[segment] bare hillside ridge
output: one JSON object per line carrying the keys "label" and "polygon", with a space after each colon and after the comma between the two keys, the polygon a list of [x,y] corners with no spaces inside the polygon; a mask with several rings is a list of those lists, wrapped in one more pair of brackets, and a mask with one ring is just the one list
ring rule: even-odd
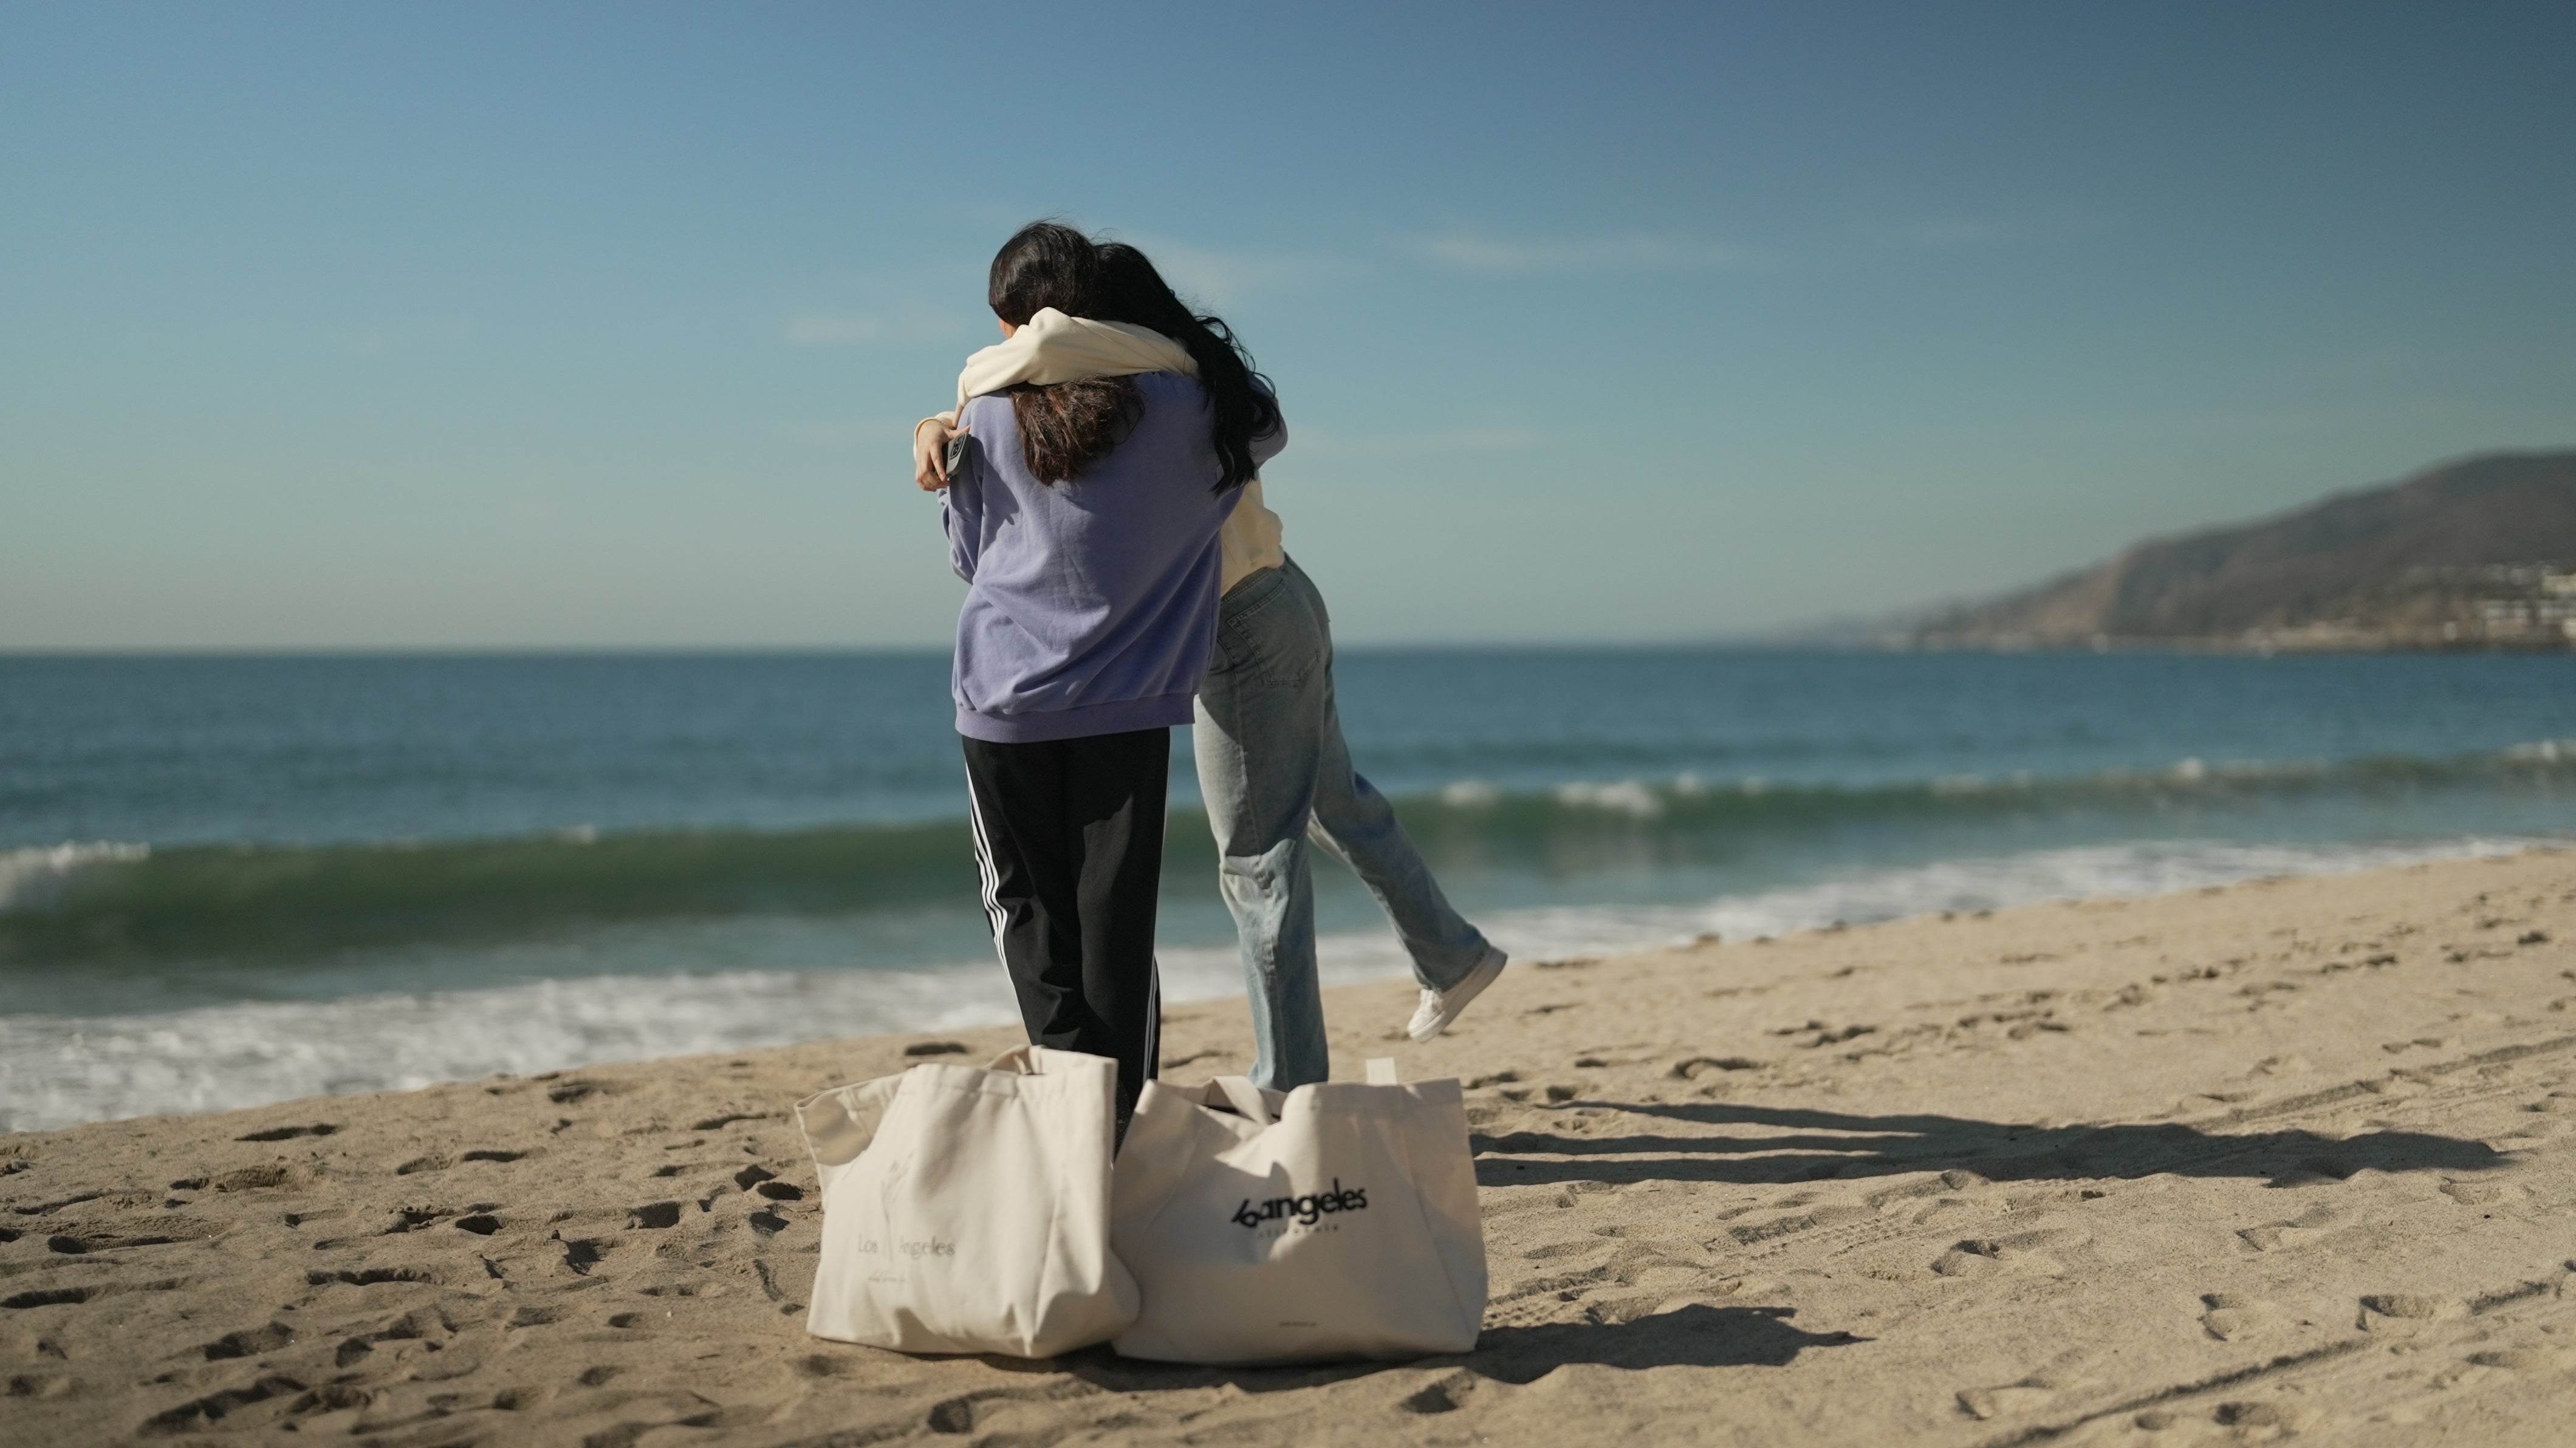
{"label": "bare hillside ridge", "polygon": [[2200,642],[2298,647],[2568,647],[2576,638],[2576,451],[2489,454],[2441,464],[2396,483],[2338,495],[2276,517],[2136,544],[2106,563],[1934,619],[1915,633],[1917,643],[1976,646],[2055,645],[2125,641]]}

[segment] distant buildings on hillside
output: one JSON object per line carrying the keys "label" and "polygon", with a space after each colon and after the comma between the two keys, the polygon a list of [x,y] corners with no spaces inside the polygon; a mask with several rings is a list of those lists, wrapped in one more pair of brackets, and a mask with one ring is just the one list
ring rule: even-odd
{"label": "distant buildings on hillside", "polygon": [[2449,569],[2411,569],[2406,578],[2416,586],[2460,595],[2463,611],[2473,611],[2473,617],[2444,620],[2444,641],[2529,646],[2576,642],[2576,568],[2540,562]]}
{"label": "distant buildings on hillside", "polygon": [[2016,650],[2081,647],[2102,651],[2118,648],[2169,647],[2277,652],[2503,649],[2522,651],[2576,650],[2576,560],[2449,567],[2413,567],[2375,584],[2365,583],[2344,595],[2334,616],[2259,625],[2231,633],[2126,635],[2098,629],[2086,635],[2002,629],[1928,630],[1884,636],[1883,642],[1899,648]]}
{"label": "distant buildings on hillside", "polygon": [[2413,567],[2379,587],[2356,590],[2351,610],[2342,616],[2292,625],[2244,630],[2241,646],[2261,651],[2334,651],[2416,649],[2481,649],[2552,650],[2576,648],[2576,563],[2533,562],[2455,567]]}

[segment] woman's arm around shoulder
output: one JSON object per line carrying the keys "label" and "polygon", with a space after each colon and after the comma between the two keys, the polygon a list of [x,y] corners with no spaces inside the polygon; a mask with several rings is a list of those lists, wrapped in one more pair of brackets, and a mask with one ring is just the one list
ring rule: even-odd
{"label": "woman's arm around shoulder", "polygon": [[[969,441],[954,472],[945,474],[941,484],[942,526],[948,540],[952,570],[963,580],[972,584],[980,557],[985,519],[985,481],[979,444]],[[959,436],[971,439],[971,433],[960,429]]]}
{"label": "woman's arm around shoulder", "polygon": [[915,483],[923,491],[940,491],[948,486],[946,455],[951,438],[965,433],[958,425],[958,413],[953,410],[928,416],[916,424],[912,436],[912,446]]}

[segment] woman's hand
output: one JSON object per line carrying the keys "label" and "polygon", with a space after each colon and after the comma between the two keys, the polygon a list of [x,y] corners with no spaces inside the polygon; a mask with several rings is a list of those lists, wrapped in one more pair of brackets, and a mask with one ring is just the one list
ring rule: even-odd
{"label": "woman's hand", "polygon": [[965,430],[953,428],[944,418],[934,416],[918,424],[913,434],[913,451],[916,485],[925,492],[935,492],[945,489],[949,484],[946,468],[947,450],[951,437],[965,434]]}

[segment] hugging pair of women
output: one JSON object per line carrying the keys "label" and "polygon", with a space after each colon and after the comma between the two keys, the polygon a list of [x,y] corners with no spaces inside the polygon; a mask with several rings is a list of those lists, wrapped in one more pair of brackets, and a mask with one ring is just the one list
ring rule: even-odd
{"label": "hugging pair of women", "polygon": [[1423,992],[1407,1030],[1416,1041],[1437,1036],[1503,969],[1506,957],[1450,905],[1385,799],[1354,769],[1337,722],[1328,613],[1313,584],[1281,548],[1281,522],[1263,500],[1259,470],[1288,440],[1275,393],[1225,323],[1186,307],[1140,250],[1041,221],[1017,232],[993,259],[987,296],[1005,340],[968,358],[953,411],[923,420],[914,433],[916,483],[941,493],[952,567],[970,586],[959,617],[952,680],[985,911],[1032,1043],[1115,1058],[1121,1126],[1158,1066],[1159,984],[1153,953],[1172,725],[1193,722],[1197,771],[1220,856],[1220,884],[1238,930],[1257,1047],[1254,1081],[1281,1090],[1327,1079],[1330,1065],[1318,982],[1310,848],[1326,848],[1356,871],[1395,925]]}

